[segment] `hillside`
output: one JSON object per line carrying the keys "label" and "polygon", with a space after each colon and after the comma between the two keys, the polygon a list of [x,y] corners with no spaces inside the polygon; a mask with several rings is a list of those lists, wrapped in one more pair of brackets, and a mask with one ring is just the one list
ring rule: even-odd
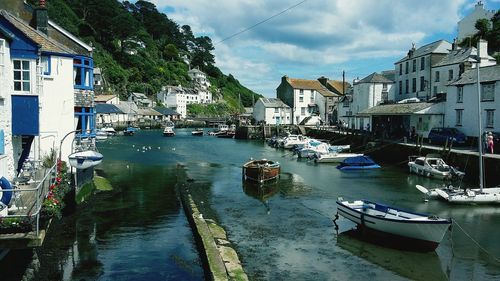
{"label": "hillside", "polygon": [[[157,10],[154,4],[146,1],[139,1],[132,3],[128,1],[106,0],[47,0],[47,6],[50,18],[72,33],[77,35],[95,48],[94,59],[96,67],[100,67],[108,87],[106,91],[118,94],[121,99],[126,99],[130,92],[141,92],[152,98],[164,85],[175,85],[190,86],[190,78],[187,73],[189,66],[186,61],[190,62],[191,69],[196,67],[208,74],[212,85],[210,90],[214,96],[221,96],[225,105],[216,107],[228,111],[218,113],[223,115],[239,110],[238,101],[240,96],[242,106],[251,106],[253,100],[257,100],[260,96],[240,84],[231,74],[225,75],[215,66],[213,53],[214,47],[210,38],[206,36],[195,37],[189,25],[180,26],[165,15]],[[198,106],[195,111],[203,113],[204,107]],[[27,1],[35,6],[36,0]],[[134,55],[130,55],[130,50],[137,51]],[[206,115],[214,109],[207,109]]]}

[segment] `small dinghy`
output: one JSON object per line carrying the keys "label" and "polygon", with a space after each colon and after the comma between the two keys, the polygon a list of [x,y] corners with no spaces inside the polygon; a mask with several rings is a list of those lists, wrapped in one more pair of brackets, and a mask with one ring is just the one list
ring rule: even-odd
{"label": "small dinghy", "polygon": [[96,151],[92,150],[85,150],[87,151],[82,151],[73,153],[68,156],[69,160],[69,164],[73,167],[77,169],[85,169],[96,166],[102,162],[103,156],[102,154]]}
{"label": "small dinghy", "polygon": [[364,200],[357,200],[352,202],[339,199],[337,202],[337,217],[340,215],[355,223],[360,227],[386,234],[394,238],[406,240],[409,243],[418,243],[421,251],[431,251],[437,248],[442,239],[452,223],[451,219],[440,218],[432,215],[416,213],[385,205]]}
{"label": "small dinghy", "polygon": [[353,170],[368,169],[372,169],[381,168],[381,166],[374,162],[370,157],[366,156],[362,155],[364,156],[360,156],[352,157],[344,159],[341,164],[337,166],[337,169],[342,170]]}
{"label": "small dinghy", "polygon": [[264,183],[265,181],[269,181],[275,179],[279,177],[280,171],[280,163],[269,160],[263,159],[261,160],[251,160],[243,165],[243,179],[253,181],[260,183]]}
{"label": "small dinghy", "polygon": [[197,128],[190,133],[194,136],[203,136],[204,134],[204,130],[201,128]]}

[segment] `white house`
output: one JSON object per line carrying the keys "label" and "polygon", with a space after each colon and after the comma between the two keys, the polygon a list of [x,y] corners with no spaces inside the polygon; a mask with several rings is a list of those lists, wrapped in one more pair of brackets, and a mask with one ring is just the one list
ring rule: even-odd
{"label": "white house", "polygon": [[373,73],[358,81],[354,81],[351,93],[342,98],[339,104],[339,119],[348,124],[350,128],[359,129],[365,129],[372,124],[369,116],[361,115],[357,114],[364,110],[378,105],[385,102],[394,101],[394,81],[390,80],[381,74]]}
{"label": "white house", "polygon": [[133,102],[140,108],[148,108],[153,107],[153,101],[149,99],[146,95],[141,93],[137,93],[133,92],[134,93],[131,93],[128,99],[128,101]]}
{"label": "white house", "polygon": [[496,11],[489,11],[485,9],[482,1],[478,1],[474,8],[474,10],[469,14],[458,22],[458,41],[460,42],[466,38],[475,34],[478,30],[474,27],[478,19],[486,19],[490,20],[494,15]]}
{"label": "white house", "polygon": [[342,86],[342,82],[331,80],[321,76],[318,80],[311,80],[291,78],[287,76],[283,76],[280,84],[276,90],[279,99],[292,108],[292,124],[299,124],[307,118],[313,116],[319,116],[323,122],[330,122],[337,117],[335,106],[339,98],[343,95],[342,88],[348,89],[348,84]]}
{"label": "white house", "polygon": [[287,124],[291,124],[291,108],[279,99],[275,98],[261,98],[254,104],[252,116],[258,122],[265,122],[265,124],[282,125]]}
{"label": "white house", "polygon": [[[452,45],[452,50],[437,63],[433,65],[431,74],[432,88],[432,95],[434,96],[439,93],[446,93],[447,85],[459,78],[461,74],[468,68],[472,68],[476,67],[476,61],[474,57],[477,56],[477,49],[473,47],[469,48],[459,48],[455,41]],[[479,43],[481,58],[480,67],[495,65],[496,63],[495,59],[487,54],[487,41],[481,39]]]}
{"label": "white house", "polygon": [[123,114],[122,116],[118,116],[118,122],[122,122],[129,123],[137,121],[137,113],[139,109],[135,103],[133,102],[124,101],[120,101],[120,103],[115,105]]}
{"label": "white house", "polygon": [[439,40],[416,49],[414,44],[406,56],[395,63],[395,68],[396,72],[395,77],[395,100],[397,101],[415,97],[421,100],[429,100],[433,95],[430,89],[433,89],[433,80],[431,80],[431,70],[432,66],[439,62],[452,48],[452,44],[444,40]]}
{"label": "white house", "polygon": [[[471,69],[464,72],[458,80],[449,85],[446,103],[445,126],[450,127],[455,127],[462,131],[468,136],[478,137],[478,103],[477,80],[477,69]],[[500,65],[493,65],[495,66],[480,67],[479,71],[481,95],[480,99],[480,103],[482,123],[482,131],[500,131]]]}
{"label": "white house", "polygon": [[211,85],[209,80],[207,78],[206,74],[197,68],[188,71],[189,78],[190,77],[193,81],[193,88],[198,95],[197,99],[198,103],[202,103],[204,104],[213,102],[212,95],[212,94],[209,90],[210,85]]}
{"label": "white house", "polygon": [[186,105],[187,103],[186,98],[186,94],[183,88],[179,85],[180,86],[164,86],[161,91],[157,95],[157,100],[161,103],[166,107],[172,109],[181,115],[182,119],[186,117],[187,111]]}

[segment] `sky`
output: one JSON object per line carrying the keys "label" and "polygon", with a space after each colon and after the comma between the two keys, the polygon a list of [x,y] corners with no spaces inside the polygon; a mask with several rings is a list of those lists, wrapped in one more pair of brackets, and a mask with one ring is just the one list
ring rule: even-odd
{"label": "sky", "polygon": [[[346,81],[351,82],[356,78],[363,78],[374,72],[394,69],[394,62],[405,56],[414,42],[417,47],[442,39],[452,42],[457,35],[457,22],[472,11],[477,1],[468,0],[295,0],[151,0],[158,9],[180,25],[190,25],[195,36],[210,36],[215,47],[214,53],[217,66],[226,74],[231,74],[245,86],[254,91],[267,97],[276,97],[276,89],[284,75],[294,78],[313,79],[323,76],[336,80],[342,80],[342,72],[345,71]],[[500,0],[482,0],[487,10],[500,10]],[[263,21],[264,22],[231,38],[227,38]]]}

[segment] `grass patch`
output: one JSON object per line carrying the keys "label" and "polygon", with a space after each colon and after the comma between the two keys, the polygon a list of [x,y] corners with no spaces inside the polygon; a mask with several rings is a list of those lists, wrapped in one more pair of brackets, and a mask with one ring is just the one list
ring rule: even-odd
{"label": "grass patch", "polygon": [[108,191],[113,190],[113,188],[109,181],[106,178],[98,176],[95,176],[93,181],[97,190],[104,191]]}

